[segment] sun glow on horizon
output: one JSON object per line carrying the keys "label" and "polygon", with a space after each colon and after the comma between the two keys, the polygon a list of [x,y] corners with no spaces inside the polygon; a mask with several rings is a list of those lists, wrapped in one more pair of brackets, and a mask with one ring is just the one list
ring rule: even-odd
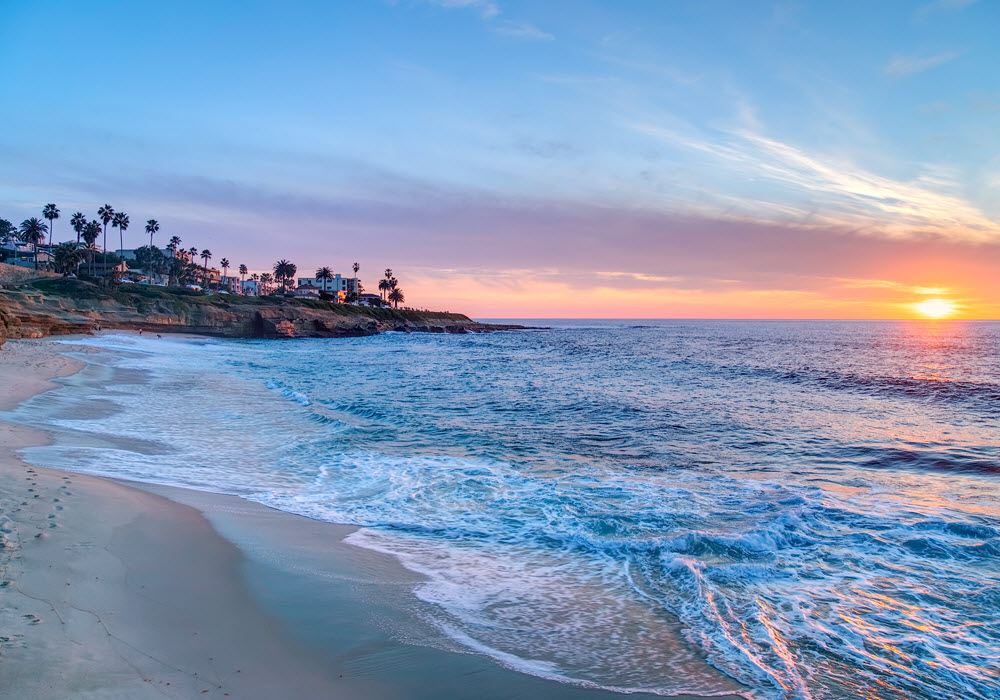
{"label": "sun glow on horizon", "polygon": [[912,307],[920,314],[926,317],[934,319],[942,319],[954,315],[957,309],[954,303],[948,300],[937,298],[933,298],[912,304]]}

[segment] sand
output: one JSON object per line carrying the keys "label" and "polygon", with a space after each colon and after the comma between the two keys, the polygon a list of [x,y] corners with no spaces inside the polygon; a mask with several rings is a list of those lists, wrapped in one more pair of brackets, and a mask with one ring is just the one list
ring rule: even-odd
{"label": "sand", "polygon": [[[128,483],[26,465],[16,450],[48,440],[46,434],[0,421],[0,698],[91,698],[612,698],[615,694],[563,684],[507,670],[488,658],[459,651],[426,623],[410,590],[418,579],[389,558],[342,542],[353,528],[293,516],[233,497],[173,488]],[[0,352],[0,412],[34,394],[57,386],[51,379],[75,373],[81,364],[61,355],[52,341],[9,341]]]}

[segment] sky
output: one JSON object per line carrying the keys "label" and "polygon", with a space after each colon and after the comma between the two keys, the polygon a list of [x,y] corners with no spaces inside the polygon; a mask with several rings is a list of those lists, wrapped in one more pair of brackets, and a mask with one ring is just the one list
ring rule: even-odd
{"label": "sky", "polygon": [[410,305],[492,318],[907,318],[942,309],[955,318],[1000,317],[1000,0],[960,0],[778,2],[635,0],[403,0],[152,2],[3,0],[0,4],[0,216],[18,224],[52,201],[62,209],[55,238],[70,239],[69,215],[78,209],[93,218],[104,202],[131,215],[126,248],[142,244],[145,219],[160,221],[159,246],[171,237],[261,272],[286,257],[304,273],[323,265],[345,274],[356,260],[370,292],[386,267],[393,269]]}

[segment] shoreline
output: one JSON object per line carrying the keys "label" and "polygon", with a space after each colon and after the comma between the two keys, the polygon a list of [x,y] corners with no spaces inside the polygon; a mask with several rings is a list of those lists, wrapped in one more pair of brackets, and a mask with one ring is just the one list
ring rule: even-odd
{"label": "shoreline", "polygon": [[[103,329],[125,331],[145,330],[151,333],[192,333],[211,337],[257,339],[300,338],[343,338],[375,335],[389,331],[458,334],[528,329],[520,325],[479,323],[460,313],[367,307],[288,297],[247,297],[239,295],[193,294],[189,290],[132,285],[100,286],[75,279],[28,277],[0,286],[0,347],[6,339],[35,339],[60,335],[88,334]],[[0,277],[8,266],[0,262]]]}
{"label": "shoreline", "polygon": [[[21,462],[16,450],[48,441],[47,433],[0,421],[0,480],[3,536],[1,601],[4,637],[0,638],[0,689],[21,698],[268,697],[493,697],[612,698],[621,694],[539,678],[506,668],[488,657],[457,648],[423,619],[412,589],[421,579],[390,557],[342,542],[356,527],[318,521],[286,513],[233,496],[45,469]],[[77,373],[84,364],[60,354],[52,340],[20,340],[0,349],[0,386],[10,387],[0,405],[5,412],[30,397],[60,385],[51,380]]]}

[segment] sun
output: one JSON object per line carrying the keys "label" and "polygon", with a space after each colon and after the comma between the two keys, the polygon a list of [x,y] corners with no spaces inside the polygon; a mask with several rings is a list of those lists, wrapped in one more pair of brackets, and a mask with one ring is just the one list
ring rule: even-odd
{"label": "sun", "polygon": [[937,298],[933,298],[912,304],[912,306],[917,312],[926,317],[936,319],[945,318],[954,314],[956,310],[954,303],[947,300]]}

